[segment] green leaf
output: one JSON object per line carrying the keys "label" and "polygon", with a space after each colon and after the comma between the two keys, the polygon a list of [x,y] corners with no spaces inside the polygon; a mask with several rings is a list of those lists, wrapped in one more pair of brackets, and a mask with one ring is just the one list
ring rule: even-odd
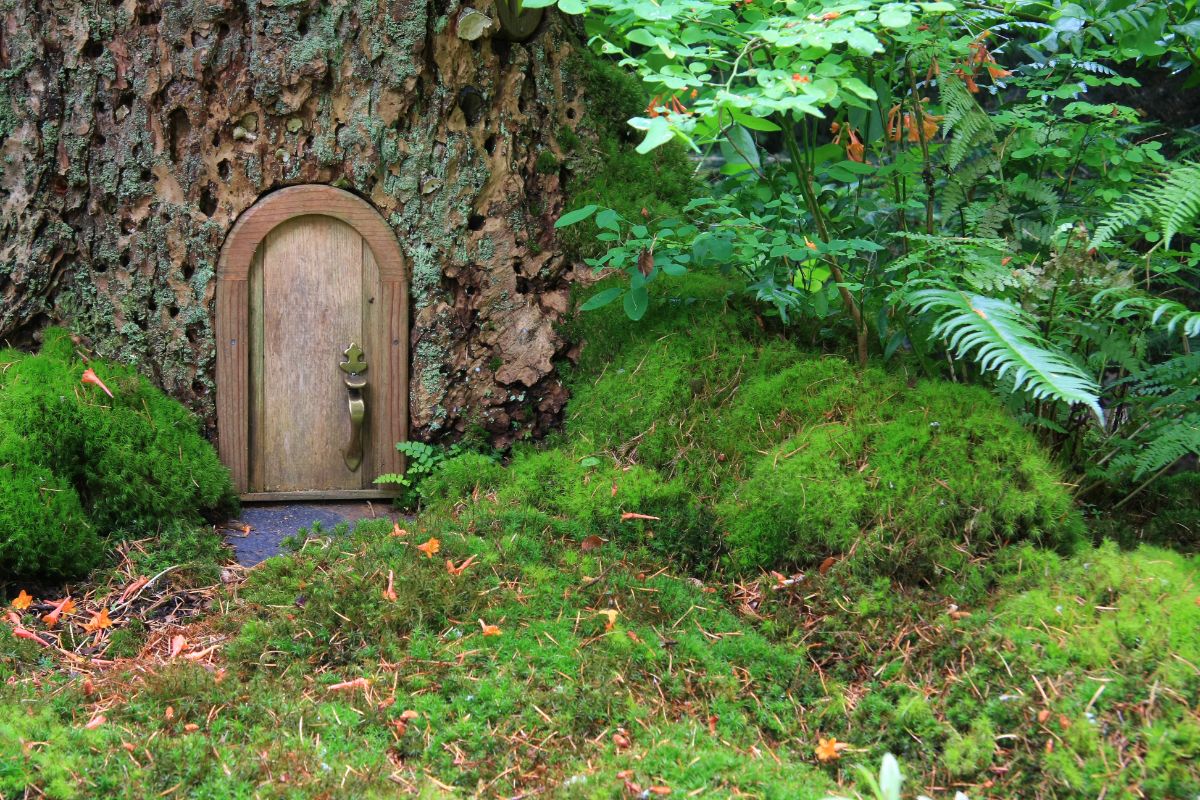
{"label": "green leaf", "polygon": [[912,21],[912,13],[902,7],[890,6],[884,8],[880,11],[878,19],[880,24],[886,27],[894,29],[906,28]]}
{"label": "green leaf", "polygon": [[[586,6],[579,0],[559,0],[558,4],[559,10],[566,14],[573,15],[580,15],[586,12]],[[527,7],[527,2],[522,4]]]}
{"label": "green leaf", "polygon": [[554,226],[556,229],[566,227],[586,219],[590,216],[597,210],[598,205],[590,204],[578,209],[567,213],[563,215],[555,222]]}
{"label": "green leaf", "polygon": [[854,77],[844,78],[841,82],[843,87],[864,100],[873,101],[878,99],[877,93],[858,78]]}
{"label": "green leaf", "polygon": [[644,315],[648,307],[649,298],[647,289],[643,286],[632,288],[625,294],[624,301],[624,310],[629,319],[636,321],[640,320]]}
{"label": "green leaf", "polygon": [[554,5],[557,0],[522,0],[521,4],[521,8],[526,9],[532,9],[549,7]]}
{"label": "green leaf", "polygon": [[666,274],[673,277],[678,277],[684,275],[688,272],[687,268],[680,264],[670,261],[659,259],[656,265]]}
{"label": "green leaf", "polygon": [[594,295],[580,306],[580,311],[588,311],[597,309],[606,306],[612,302],[623,293],[624,289],[617,287],[613,287],[601,291]]}
{"label": "green leaf", "polygon": [[597,227],[614,231],[619,231],[619,214],[611,209],[602,209],[596,216],[595,222]]}
{"label": "green leaf", "polygon": [[652,119],[646,130],[645,139],[636,147],[636,153],[645,154],[670,141],[674,138],[674,132],[666,118],[660,116]]}
{"label": "green leaf", "polygon": [[752,130],[767,132],[776,132],[781,130],[780,126],[769,120],[749,115],[737,109],[730,108],[730,111],[734,119],[743,126]]}

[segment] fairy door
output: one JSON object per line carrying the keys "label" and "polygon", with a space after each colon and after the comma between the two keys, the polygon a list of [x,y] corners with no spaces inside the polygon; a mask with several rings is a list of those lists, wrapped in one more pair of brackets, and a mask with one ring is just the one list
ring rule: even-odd
{"label": "fairy door", "polygon": [[[284,499],[301,496],[334,498],[379,495],[373,481],[380,473],[400,471],[395,443],[403,438],[407,409],[405,300],[403,270],[395,240],[375,211],[361,199],[328,187],[297,187],[272,194],[244,214],[226,242],[218,284],[218,417],[220,449],[244,497],[251,499]],[[244,272],[232,260],[249,254]]]}

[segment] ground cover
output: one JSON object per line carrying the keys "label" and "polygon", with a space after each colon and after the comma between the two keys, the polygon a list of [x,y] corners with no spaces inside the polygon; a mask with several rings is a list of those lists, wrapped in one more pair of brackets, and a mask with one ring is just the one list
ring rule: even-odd
{"label": "ground cover", "polygon": [[[145,571],[130,559],[76,591],[79,607],[48,626],[49,594],[9,607],[0,635],[0,796],[326,797],[391,795],[517,797],[733,796],[800,798],[853,793],[858,763],[875,767],[885,751],[898,755],[912,787],[938,797],[1188,797],[1199,791],[1200,559],[1171,550],[1090,542],[1053,465],[983,392],[873,369],[860,374],[837,359],[805,353],[776,340],[725,298],[721,285],[699,281],[676,297],[662,296],[642,326],[631,330],[615,316],[585,316],[574,333],[590,342],[572,378],[576,394],[565,432],[545,446],[517,448],[506,465],[470,452],[451,460],[421,487],[425,507],[409,524],[308,530],[282,555],[211,590],[173,572],[139,588]],[[174,617],[142,613],[186,595]],[[780,501],[798,483],[810,494]]]}

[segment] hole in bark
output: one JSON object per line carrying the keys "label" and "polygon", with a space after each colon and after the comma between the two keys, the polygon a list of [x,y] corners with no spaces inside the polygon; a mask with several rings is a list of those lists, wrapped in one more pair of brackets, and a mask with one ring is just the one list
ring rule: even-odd
{"label": "hole in bark", "polygon": [[212,147],[218,147],[220,143],[220,129],[214,132],[212,139]]}
{"label": "hole in bark", "polygon": [[193,276],[195,270],[193,265],[189,263],[184,263],[181,268],[183,278],[186,280],[190,280]]}
{"label": "hole in bark", "polygon": [[155,9],[145,9],[137,14],[137,25],[157,25],[161,19],[161,14]]}
{"label": "hole in bark", "polygon": [[194,394],[199,395],[207,394],[207,387],[199,380],[194,380],[191,385],[192,390]]}
{"label": "hole in bark", "polygon": [[152,294],[148,297],[147,305],[148,311],[152,314],[157,311],[158,307],[157,301],[154,295]]}
{"label": "hole in bark", "polygon": [[471,214],[468,219],[468,228],[473,231],[477,231],[483,228],[485,217],[475,214]]}
{"label": "hole in bark", "polygon": [[198,343],[199,337],[198,326],[193,324],[185,326],[185,335],[189,343],[194,344]]}
{"label": "hole in bark", "polygon": [[493,38],[492,43],[493,52],[496,54],[501,66],[507,66],[509,60],[511,55],[511,50],[512,44],[508,41],[503,39]]}
{"label": "hole in bark", "polygon": [[496,147],[497,139],[496,135],[491,135],[486,139],[484,147],[489,156],[493,155]]}
{"label": "hole in bark", "polygon": [[217,209],[217,201],[214,195],[216,188],[211,182],[206,185],[201,194],[200,201],[200,211],[207,217],[211,217]]}
{"label": "hole in bark", "polygon": [[177,317],[180,311],[179,307],[173,304],[168,307],[167,312],[169,317],[173,319]]}
{"label": "hole in bark", "polygon": [[177,161],[181,160],[182,154],[190,129],[190,124],[185,110],[180,107],[171,112],[169,119],[170,141],[170,148],[173,158]]}
{"label": "hole in bark", "polygon": [[522,273],[523,261],[520,259],[514,259],[512,263],[513,270],[516,277],[516,291],[520,294],[527,294],[530,289],[530,282]]}
{"label": "hole in bark", "polygon": [[309,16],[305,14],[300,16],[297,26],[297,31],[300,36],[307,36],[309,29]]}
{"label": "hole in bark", "polygon": [[458,97],[458,105],[462,110],[468,126],[478,124],[483,115],[484,109],[484,97],[478,89],[472,86],[467,86],[460,91]]}
{"label": "hole in bark", "polygon": [[222,159],[217,166],[219,178],[224,181],[228,181],[231,174],[231,162],[227,159]]}
{"label": "hole in bark", "polygon": [[576,109],[569,107],[566,110],[566,115],[568,119],[576,119]]}
{"label": "hole in bark", "polygon": [[94,39],[89,38],[81,51],[81,55],[85,58],[94,59],[102,55],[103,51],[102,45]]}

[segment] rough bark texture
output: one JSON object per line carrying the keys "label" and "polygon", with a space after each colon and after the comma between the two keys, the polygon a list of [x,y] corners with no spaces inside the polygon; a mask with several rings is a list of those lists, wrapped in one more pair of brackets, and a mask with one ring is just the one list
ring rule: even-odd
{"label": "rough bark texture", "polygon": [[[458,19],[471,18],[463,36],[476,35],[480,20],[450,0],[0,0],[0,339],[26,343],[47,323],[66,323],[100,355],[134,363],[167,391],[195,409],[214,431],[212,315],[215,265],[225,236],[237,216],[267,192],[292,184],[327,183],[356,192],[374,205],[394,229],[410,263],[412,311],[411,427],[415,438],[438,439],[480,424],[499,445],[554,424],[566,398],[554,365],[565,346],[554,326],[568,305],[567,264],[556,248],[551,222],[562,209],[556,131],[579,124],[585,109],[571,71],[573,38],[554,16],[528,44],[511,44],[496,37],[497,23],[472,42],[458,35]],[[472,8],[496,19],[487,0]]]}

